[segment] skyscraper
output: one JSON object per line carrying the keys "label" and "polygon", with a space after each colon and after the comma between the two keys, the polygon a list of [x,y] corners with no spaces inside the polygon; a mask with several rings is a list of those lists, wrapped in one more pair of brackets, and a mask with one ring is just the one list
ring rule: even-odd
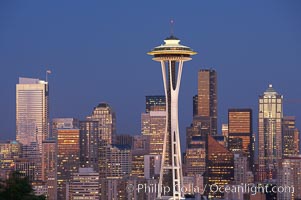
{"label": "skyscraper", "polygon": [[136,135],[134,136],[133,136],[132,155],[132,176],[137,176],[135,177],[143,178],[144,176],[144,156],[149,154],[150,138],[149,136],[141,135]]}
{"label": "skyscraper", "polygon": [[14,169],[15,163],[17,159],[21,157],[21,151],[22,153],[21,144],[15,141],[10,141],[2,142],[1,140],[0,145],[0,178],[1,180],[5,180],[9,178],[9,176]]}
{"label": "skyscraper", "polygon": [[166,109],[166,100],[165,96],[161,95],[159,96],[146,96],[146,113],[149,113],[151,111],[165,111]]}
{"label": "skyscraper", "polygon": [[88,116],[87,119],[89,119],[98,120],[99,122],[100,137],[99,139],[104,141],[108,144],[112,144],[114,143],[113,140],[115,138],[116,130],[116,116],[114,111],[110,105],[106,103],[99,103],[94,109],[91,116]]}
{"label": "skyscraper", "polygon": [[79,120],[74,118],[54,118],[55,119],[52,119],[51,133],[52,132],[51,138],[57,139],[57,129],[68,129],[76,127],[79,127]]}
{"label": "skyscraper", "polygon": [[75,128],[62,129],[58,129],[57,132],[57,182],[58,180],[57,188],[58,186],[57,195],[57,199],[59,200],[63,200],[68,199],[66,195],[68,191],[68,186],[71,179],[72,172],[73,173],[79,172],[78,171],[78,169],[80,164],[79,160],[80,152],[80,140],[79,142],[80,136],[80,132],[78,128],[74,127]]}
{"label": "skyscraper", "polygon": [[[211,136],[206,134],[206,170],[204,178],[204,183],[208,185],[216,185],[219,187],[223,187],[223,186],[231,183],[234,179],[234,156],[232,152],[231,152],[222,145]],[[219,191],[215,192],[214,192],[207,187],[205,192],[208,196],[209,197],[215,197],[219,198],[223,197],[224,193]]]}
{"label": "skyscraper", "polygon": [[150,138],[150,154],[157,155],[162,155],[163,151],[164,136],[165,132],[166,122],[166,112],[164,111],[151,111],[148,113],[142,113],[141,116],[141,129],[142,135],[149,136]]}
{"label": "skyscraper", "polygon": [[159,180],[157,179],[160,173],[161,161],[161,156],[159,155],[145,155],[144,158],[144,178],[147,179],[154,179]]}
{"label": "skyscraper", "polygon": [[195,177],[198,175],[202,175],[205,171],[206,151],[205,146],[206,148],[205,141],[205,137],[199,136],[193,136],[190,141],[186,149],[185,156],[185,176]]}
{"label": "skyscraper", "polygon": [[[132,156],[131,147],[127,145],[107,145],[102,147],[100,150],[99,165],[99,176],[101,192],[100,193],[102,200],[112,199],[110,194],[113,189],[111,184],[114,184],[115,180],[117,185],[122,183],[122,178],[131,174],[132,168]],[[123,187],[121,192],[125,192],[124,187]]]}
{"label": "skyscraper", "polygon": [[283,96],[277,93],[270,84],[268,88],[264,93],[264,94],[259,96],[259,115],[258,120],[259,152],[259,157],[258,176],[258,181],[262,181],[267,180],[268,182],[276,178],[277,174],[277,168],[278,162],[282,157],[282,129],[283,107]]}
{"label": "skyscraper", "polygon": [[299,131],[296,127],[295,125],[295,121],[296,121],[294,116],[284,116],[282,122],[282,129],[283,145],[282,143],[283,149],[283,157],[295,155],[298,155],[299,153],[299,140],[300,136],[299,135]]}
{"label": "skyscraper", "polygon": [[49,117],[48,108],[48,99],[49,95],[48,82],[43,81],[38,79],[28,78],[19,78],[19,84],[16,85],[16,135],[17,141],[24,145],[28,145],[32,142],[38,142],[41,151],[42,149],[42,142],[48,135],[48,121]]}
{"label": "skyscraper", "polygon": [[228,149],[234,153],[236,152],[238,153],[240,152],[248,158],[249,166],[249,170],[253,169],[253,152],[252,148],[253,138],[252,117],[252,109],[244,108],[246,109],[229,109],[228,112]]}
{"label": "skyscraper", "polygon": [[97,120],[86,120],[84,121],[80,121],[80,163],[81,167],[89,168],[93,168],[94,172],[98,172],[99,168],[98,167],[98,156],[100,131],[99,128],[99,121]]}
{"label": "skyscraper", "polygon": [[[168,194],[163,194],[164,197],[170,197],[175,200],[181,198],[183,194],[181,192],[181,186],[183,181],[182,176],[181,156],[178,121],[178,97],[180,86],[182,71],[184,62],[191,60],[191,56],[197,54],[193,50],[186,46],[181,45],[179,39],[172,35],[164,40],[165,44],[154,48],[151,52],[147,54],[154,56],[152,59],[161,63],[162,73],[164,85],[166,101],[166,114],[167,120],[164,141],[160,176],[159,181],[159,185],[163,184],[169,186],[171,190]],[[162,197],[160,191],[158,194],[158,198]]]}
{"label": "skyscraper", "polygon": [[56,200],[57,198],[57,155],[56,146],[56,142],[57,141],[48,139],[49,140],[44,140],[42,146],[42,180],[46,183],[47,193],[47,199],[50,200]]}
{"label": "skyscraper", "polygon": [[198,73],[198,98],[197,102],[198,106],[197,112],[197,116],[202,117],[199,119],[205,123],[210,123],[207,125],[209,128],[209,132],[212,136],[217,134],[217,74],[215,70],[211,69],[201,69]]}
{"label": "skyscraper", "polygon": [[279,162],[279,166],[277,180],[277,185],[281,186],[286,187],[285,191],[277,193],[277,199],[281,200],[294,199],[301,199],[301,157],[296,155],[292,156],[289,156],[285,158],[284,158]]}
{"label": "skyscraper", "polygon": [[243,184],[254,183],[254,176],[252,172],[250,170],[248,157],[247,157],[241,152],[238,152],[234,153],[234,184],[239,185]]}

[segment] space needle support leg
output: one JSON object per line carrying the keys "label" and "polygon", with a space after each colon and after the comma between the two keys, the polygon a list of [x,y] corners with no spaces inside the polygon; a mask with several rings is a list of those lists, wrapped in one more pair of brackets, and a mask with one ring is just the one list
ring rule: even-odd
{"label": "space needle support leg", "polygon": [[[177,176],[179,180],[178,183],[178,187],[179,195],[182,196],[184,195],[182,193],[181,195],[181,190],[183,179],[182,167],[181,154],[180,142],[179,133],[179,127],[178,123],[176,128],[177,134],[175,134],[177,146],[176,148],[177,154],[176,152],[177,158],[177,164],[179,168],[178,168],[177,172]],[[183,65],[183,61],[179,61],[178,75],[177,82],[176,91],[177,89],[176,95],[177,93],[177,103],[178,101],[178,97],[180,86],[182,73]],[[177,122],[178,122],[178,109],[177,111],[175,114],[176,114]],[[178,108],[178,104],[177,107]]]}
{"label": "space needle support leg", "polygon": [[[181,192],[182,177],[181,164],[181,159],[180,140],[179,136],[178,115],[178,98],[181,79],[182,70],[183,66],[183,61],[178,61],[178,72],[176,82],[176,88],[170,87],[171,93],[171,107],[170,105],[171,119],[172,123],[171,124],[171,140],[170,142],[171,146],[172,162],[172,166],[173,190],[173,199],[180,199],[182,195]],[[170,59],[169,64],[169,69],[170,83],[171,87],[173,82],[176,77],[172,75],[171,65],[172,61]]]}
{"label": "space needle support leg", "polygon": [[166,120],[165,131],[164,136],[163,149],[161,160],[161,165],[159,181],[158,188],[158,198],[161,198],[161,194],[163,185],[162,186],[163,180],[164,169],[166,154],[166,145],[168,130],[168,108],[167,91],[167,81],[166,70],[165,61],[161,61],[162,74],[164,86],[165,95],[166,99],[166,107],[165,111],[166,115]]}

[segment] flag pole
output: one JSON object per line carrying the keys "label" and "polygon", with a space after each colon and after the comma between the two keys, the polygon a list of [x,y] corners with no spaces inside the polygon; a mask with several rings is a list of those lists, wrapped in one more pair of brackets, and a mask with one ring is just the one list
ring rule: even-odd
{"label": "flag pole", "polygon": [[49,70],[46,70],[46,82],[48,82],[48,74],[51,74],[51,70],[47,69]]}

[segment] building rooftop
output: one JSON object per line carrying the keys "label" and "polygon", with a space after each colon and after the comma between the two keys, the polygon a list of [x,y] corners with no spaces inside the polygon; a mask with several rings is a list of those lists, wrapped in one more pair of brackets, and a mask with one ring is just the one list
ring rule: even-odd
{"label": "building rooftop", "polygon": [[42,80],[36,79],[38,78],[33,78],[19,77],[19,84],[46,84],[48,83]]}

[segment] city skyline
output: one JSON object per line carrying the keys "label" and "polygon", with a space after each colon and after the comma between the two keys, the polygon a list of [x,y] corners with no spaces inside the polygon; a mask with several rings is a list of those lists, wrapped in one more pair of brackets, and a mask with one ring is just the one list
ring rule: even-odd
{"label": "city skyline", "polygon": [[[300,84],[297,67],[301,62],[297,55],[301,42],[298,33],[300,32],[297,9],[300,3],[262,3],[262,7],[257,8],[255,3],[222,3],[218,5],[203,2],[187,5],[189,9],[196,12],[182,14],[172,13],[172,17],[165,14],[160,14],[153,18],[148,16],[156,7],[148,3],[144,5],[138,3],[137,15],[108,3],[103,6],[110,11],[116,9],[121,15],[114,16],[106,11],[101,15],[97,9],[101,5],[93,2],[80,9],[81,4],[77,2],[65,13],[68,5],[63,3],[57,11],[56,19],[53,12],[57,3],[33,4],[24,1],[24,10],[20,10],[14,3],[3,3],[0,19],[3,25],[0,39],[3,44],[0,48],[0,52],[3,58],[0,64],[5,67],[7,76],[1,75],[0,87],[1,93],[8,98],[2,100],[1,108],[4,114],[1,118],[0,139],[15,139],[15,117],[14,88],[18,77],[30,77],[43,79],[46,69],[52,70],[53,74],[49,76],[51,98],[50,99],[50,118],[65,117],[74,117],[83,120],[97,103],[106,101],[117,111],[117,133],[125,133],[136,134],[140,133],[140,115],[144,108],[144,99],[146,95],[160,95],[164,94],[159,69],[144,54],[154,44],[166,37],[170,33],[169,22],[171,18],[175,20],[174,31],[176,36],[183,38],[183,42],[189,46],[193,46],[199,53],[184,72],[182,88],[179,99],[179,109],[182,114],[179,118],[180,126],[180,136],[185,137],[185,128],[190,124],[192,117],[192,98],[197,92],[197,71],[202,68],[213,68],[218,71],[218,91],[219,95],[218,106],[219,117],[218,132],[221,133],[221,123],[227,123],[227,109],[231,107],[249,107],[253,109],[254,125],[254,132],[257,133],[257,97],[264,91],[268,84],[272,83],[277,91],[284,95],[284,112],[288,115],[296,115],[296,126],[299,127],[300,112],[294,99],[300,99],[300,95],[293,87]],[[110,53],[114,55],[118,54],[123,62],[111,61]],[[124,88],[119,94],[111,91],[117,90],[121,83]],[[123,48],[116,52],[117,44],[122,44]],[[41,10],[30,14],[30,10],[37,8]],[[214,8],[217,12],[211,13],[205,10]],[[112,19],[103,19],[104,14],[108,14]],[[129,54],[125,50],[136,54],[135,59]],[[175,3],[174,10],[180,9],[180,5]],[[195,18],[188,23],[184,22],[191,17]],[[222,20],[223,16],[227,23],[223,25]],[[72,98],[72,103],[63,102]],[[142,13],[141,20],[135,18]],[[8,17],[14,12],[15,18]],[[39,14],[41,19],[32,17]],[[265,76],[271,72],[275,76]],[[84,8],[91,10],[90,15]],[[124,5],[128,9],[131,3]],[[76,34],[68,39],[71,33]],[[78,45],[72,43],[78,40]],[[62,21],[57,20],[61,18],[66,19]],[[86,91],[87,86],[92,89]],[[77,9],[81,11],[78,16]],[[238,13],[242,19],[237,18]],[[109,51],[104,55],[104,50]],[[241,10],[235,10],[238,6]],[[252,9],[256,9],[256,15]],[[230,11],[235,12],[231,16]],[[30,46],[29,40],[33,42]],[[86,37],[91,34],[91,38]],[[223,10],[224,5],[227,9]]]}
{"label": "city skyline", "polygon": [[[155,199],[223,199],[227,200],[260,199],[274,200],[295,199],[301,192],[301,164],[300,143],[301,95],[299,91],[301,68],[301,14],[299,10],[301,3],[265,1],[246,2],[226,1],[218,4],[204,1],[180,3],[173,1],[165,1],[161,3],[133,1],[116,4],[107,2],[103,3],[93,0],[84,3],[78,0],[42,2],[34,0],[28,2],[0,2],[0,66],[4,66],[0,77],[0,92],[2,96],[0,106],[0,195],[2,199],[29,198],[55,200],[92,199],[96,200]],[[23,191],[20,187],[29,189]]]}

